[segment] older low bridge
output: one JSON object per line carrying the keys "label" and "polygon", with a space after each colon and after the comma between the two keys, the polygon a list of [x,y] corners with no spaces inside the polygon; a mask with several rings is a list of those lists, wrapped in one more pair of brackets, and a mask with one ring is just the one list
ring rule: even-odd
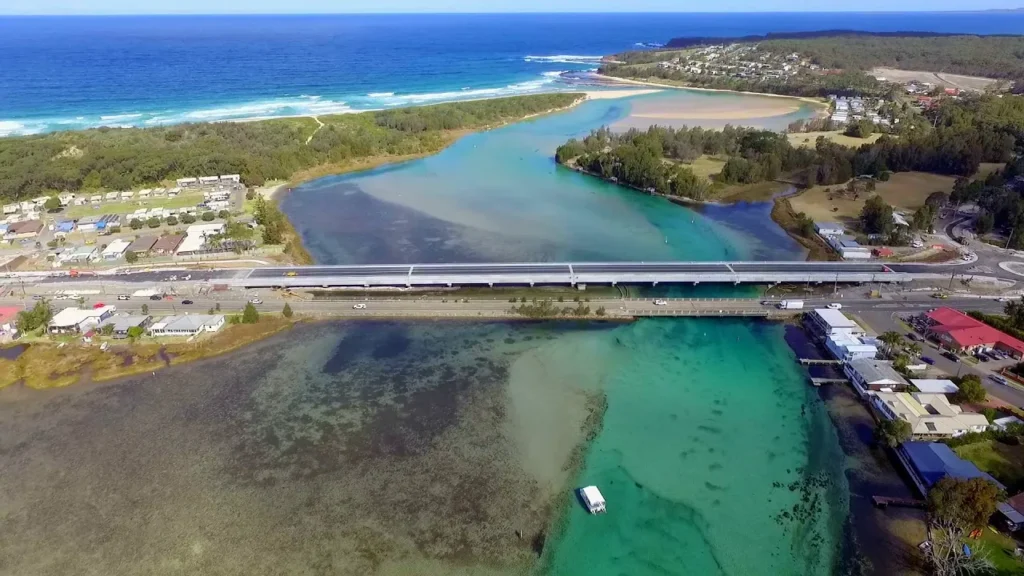
{"label": "older low bridge", "polygon": [[871,263],[782,261],[778,262],[645,262],[449,264],[303,266],[259,268],[225,279],[227,283],[248,288],[271,287],[435,287],[484,286],[586,285],[649,284],[751,283],[762,284],[791,283],[826,283],[903,282],[913,279],[912,271],[900,271],[889,265]]}

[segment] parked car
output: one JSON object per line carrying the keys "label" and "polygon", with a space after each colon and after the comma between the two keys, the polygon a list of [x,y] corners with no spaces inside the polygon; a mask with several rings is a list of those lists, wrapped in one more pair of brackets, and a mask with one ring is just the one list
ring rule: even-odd
{"label": "parked car", "polygon": [[366,309],[367,307],[368,306],[364,303],[358,303],[353,305],[353,309]]}
{"label": "parked car", "polygon": [[960,358],[955,354],[952,352],[948,351],[944,351],[943,350],[942,355],[943,356],[950,360],[954,362],[960,362]]}
{"label": "parked car", "polygon": [[930,365],[934,365],[935,361],[931,358],[926,356],[921,356],[921,361],[925,363]]}
{"label": "parked car", "polygon": [[842,309],[842,304],[840,303],[829,303],[826,308],[836,310]]}
{"label": "parked car", "polygon": [[249,300],[249,303],[256,305],[264,303],[263,302],[263,301],[257,297]]}
{"label": "parked car", "polygon": [[131,299],[130,295],[118,295],[117,299],[120,301],[126,301]]}
{"label": "parked car", "polygon": [[912,341],[918,341],[921,339],[916,333],[912,332],[908,332],[906,335],[907,338]]}
{"label": "parked car", "polygon": [[989,377],[992,380],[1000,384],[1004,385],[1008,385],[1008,384],[1007,380],[1003,377],[998,375],[992,374],[990,374]]}
{"label": "parked car", "polygon": [[184,300],[182,300],[181,303],[183,305],[189,305],[193,304],[193,301],[188,299]]}
{"label": "parked car", "polygon": [[159,295],[152,295],[148,298],[153,301],[158,301],[162,299],[163,298]]}

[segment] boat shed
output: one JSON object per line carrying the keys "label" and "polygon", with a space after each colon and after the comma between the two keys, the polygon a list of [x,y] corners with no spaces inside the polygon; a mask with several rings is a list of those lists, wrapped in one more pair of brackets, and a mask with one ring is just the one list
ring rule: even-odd
{"label": "boat shed", "polygon": [[928,490],[937,482],[947,476],[960,479],[983,478],[990,481],[1004,491],[1005,487],[988,474],[978,469],[976,465],[957,456],[946,444],[935,442],[908,441],[901,444],[896,451],[897,455],[906,468],[911,478],[922,495],[926,495]]}

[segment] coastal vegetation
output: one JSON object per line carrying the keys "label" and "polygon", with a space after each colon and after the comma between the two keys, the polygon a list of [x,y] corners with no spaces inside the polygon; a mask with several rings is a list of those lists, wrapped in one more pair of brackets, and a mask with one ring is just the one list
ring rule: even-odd
{"label": "coastal vegetation", "polygon": [[[799,96],[824,96],[828,94],[882,95],[891,90],[892,86],[865,72],[878,68],[887,68],[978,76],[1009,81],[1024,80],[1024,36],[1004,36],[945,35],[913,32],[877,33],[834,30],[802,33],[775,34],[734,38],[679,38],[671,40],[664,50],[629,52],[616,55],[599,70],[609,76],[640,79],[659,79],[697,87],[770,93]],[[732,66],[733,73],[710,73],[698,66],[683,65],[710,50],[718,61],[733,53],[746,53],[745,60],[757,66]]]}
{"label": "coastal vegetation", "polygon": [[244,184],[257,187],[274,180],[288,180],[305,171],[331,172],[331,166],[351,166],[369,158],[397,158],[436,152],[448,145],[462,131],[484,129],[570,106],[582,99],[582,95],[561,93],[524,96],[322,117],[281,119],[236,123],[206,123],[147,128],[103,128],[0,139],[0,200],[10,201],[63,191],[122,190],[163,183],[182,177],[211,174],[240,174]]}

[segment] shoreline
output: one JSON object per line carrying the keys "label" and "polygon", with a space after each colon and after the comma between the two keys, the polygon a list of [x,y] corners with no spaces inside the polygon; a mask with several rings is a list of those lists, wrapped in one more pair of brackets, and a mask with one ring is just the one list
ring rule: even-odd
{"label": "shoreline", "polygon": [[[648,80],[640,80],[610,76],[594,73],[594,77],[613,83],[656,87],[664,89],[683,90],[718,93],[737,94],[796,100],[820,108],[828,108],[827,104],[822,100],[804,96],[793,96],[769,93],[707,88],[660,83]],[[820,114],[823,110],[817,110],[816,115]],[[781,116],[788,113],[773,115]],[[727,117],[722,119],[729,120]]]}

